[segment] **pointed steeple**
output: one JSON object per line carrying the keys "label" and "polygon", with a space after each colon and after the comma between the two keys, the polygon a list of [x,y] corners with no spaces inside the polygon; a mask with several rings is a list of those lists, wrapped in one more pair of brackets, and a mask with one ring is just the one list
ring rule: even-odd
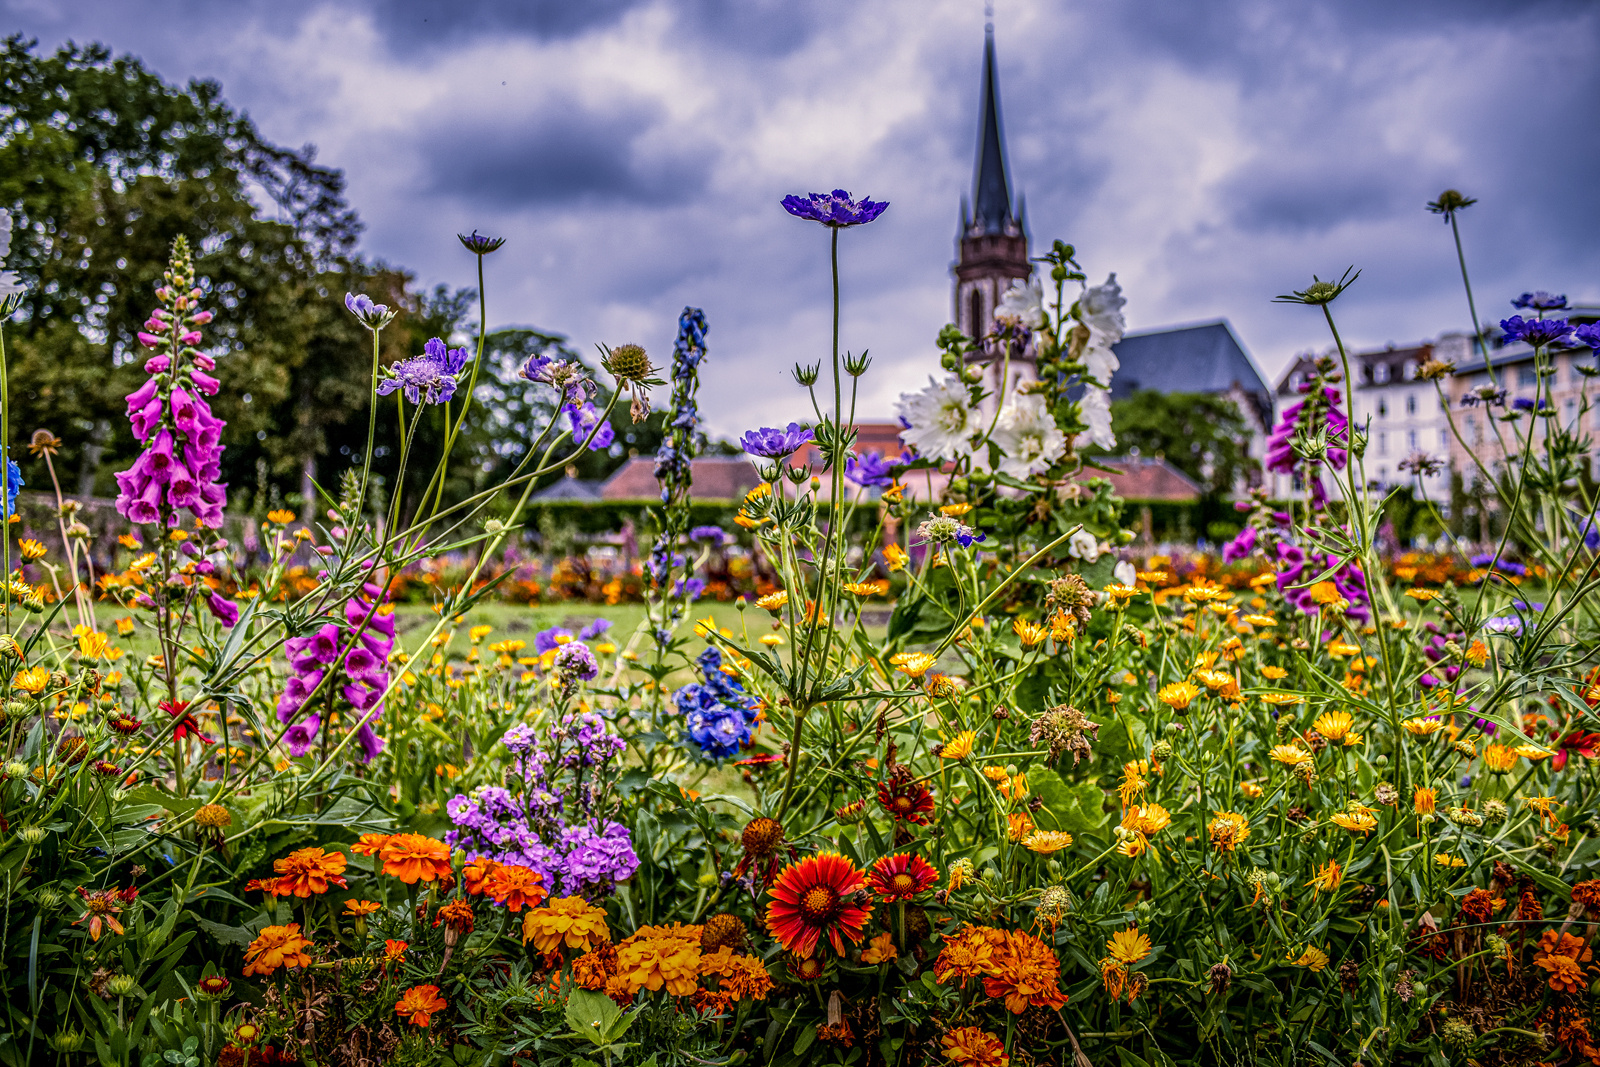
{"label": "pointed steeple", "polygon": [[980,130],[973,196],[974,211],[973,224],[976,232],[987,234],[1011,233],[1016,223],[1011,211],[1010,185],[1001,122],[993,30],[991,26],[986,28]]}

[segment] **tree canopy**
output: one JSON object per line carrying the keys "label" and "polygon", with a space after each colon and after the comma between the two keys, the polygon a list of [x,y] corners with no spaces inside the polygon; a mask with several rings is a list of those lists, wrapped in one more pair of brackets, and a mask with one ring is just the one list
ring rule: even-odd
{"label": "tree canopy", "polygon": [[1201,486],[1207,494],[1225,493],[1260,465],[1247,452],[1252,429],[1231,398],[1207,393],[1163,393],[1152,390],[1141,390],[1112,403],[1112,424],[1118,443],[1125,451],[1136,447],[1143,455],[1162,456]]}

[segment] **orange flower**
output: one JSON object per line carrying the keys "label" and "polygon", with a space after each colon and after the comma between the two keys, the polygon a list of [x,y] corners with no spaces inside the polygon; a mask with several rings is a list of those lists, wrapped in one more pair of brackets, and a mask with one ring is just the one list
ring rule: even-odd
{"label": "orange flower", "polygon": [[687,996],[695,991],[700,968],[701,950],[697,939],[667,936],[661,937],[630,938],[617,948],[617,973],[626,983],[630,996],[643,989],[654,991],[664,988],[672,996]]}
{"label": "orange flower", "polygon": [[358,855],[371,856],[380,851],[392,835],[373,833],[367,833],[361,835],[357,842],[350,846],[350,851]]}
{"label": "orange flower", "polygon": [[958,1067],[1008,1067],[1009,1059],[1004,1050],[1004,1044],[999,1038],[974,1025],[953,1029],[941,1039],[945,1058]]}
{"label": "orange flower", "polygon": [[345,887],[346,881],[342,873],[347,867],[346,857],[340,852],[326,853],[323,848],[313,846],[296,850],[287,857],[274,861],[274,869],[279,876],[275,892],[279,896],[295,896],[304,898],[325,893],[332,886]]}
{"label": "orange flower", "polygon": [[479,856],[468,861],[461,872],[464,888],[469,895],[482,895],[485,891],[488,880],[501,865],[498,861],[486,856]]}
{"label": "orange flower", "polygon": [[1575,935],[1563,933],[1557,930],[1548,930],[1540,936],[1536,958],[1557,955],[1568,957],[1579,963],[1588,962],[1592,957],[1592,953],[1583,939]]}
{"label": "orange flower", "polygon": [[992,998],[1003,999],[1007,1010],[1019,1015],[1029,1007],[1062,1008],[1068,999],[1059,989],[1059,960],[1052,948],[1036,937],[1020,931],[1009,931],[995,953],[992,974],[985,974],[983,978],[985,993]]}
{"label": "orange flower", "polygon": [[125,929],[117,918],[123,906],[130,904],[136,899],[138,891],[136,887],[117,890],[87,890],[80,886],[77,890],[85,905],[84,913],[71,925],[77,925],[85,921],[90,923],[89,930],[92,940],[98,941],[101,935],[102,923],[119,935],[125,934]]}
{"label": "orange flower", "polygon": [[861,959],[862,964],[874,965],[888,962],[897,958],[898,952],[892,942],[891,934],[884,932],[871,939],[868,949],[862,952]]}
{"label": "orange flower", "polygon": [[886,903],[910,900],[937,883],[940,876],[936,869],[919,856],[910,854],[897,854],[877,860],[866,879],[868,885],[881,896]]}
{"label": "orange flower", "polygon": [[1535,965],[1549,972],[1548,984],[1551,989],[1560,992],[1575,993],[1587,987],[1588,983],[1581,967],[1571,957],[1554,955],[1535,960]]}
{"label": "orange flower", "polygon": [[993,928],[966,924],[956,935],[944,937],[942,951],[935,963],[935,978],[943,984],[953,974],[962,980],[995,973],[995,955],[997,947],[1004,942],[1004,932]]}
{"label": "orange flower", "polygon": [[605,911],[590,905],[580,897],[551,898],[545,907],[531,909],[523,922],[523,942],[533,942],[535,949],[546,956],[559,952],[564,947],[588,951],[596,945],[609,941],[610,935],[605,920]]}
{"label": "orange flower", "polygon": [[443,842],[418,834],[397,834],[391,836],[381,847],[379,854],[383,864],[383,871],[409,885],[422,881],[432,881],[451,873],[450,849]]}
{"label": "orange flower", "polygon": [[439,994],[440,990],[437,985],[429,984],[411,987],[404,992],[395,1007],[395,1012],[414,1025],[425,1028],[430,1025],[432,1015],[446,1009],[446,1002]]}
{"label": "orange flower", "polygon": [[808,957],[814,954],[822,934],[826,933],[835,951],[842,956],[845,951],[844,938],[859,944],[865,935],[864,929],[871,912],[871,906],[854,903],[853,896],[866,887],[865,875],[846,858],[836,853],[821,853],[785,867],[772,888],[767,917],[768,927],[784,948],[800,956]]}
{"label": "orange flower", "polygon": [[605,944],[594,950],[579,956],[573,963],[572,972],[574,980],[579,987],[593,991],[603,990],[610,979],[615,976],[616,964],[616,951],[613,945]]}
{"label": "orange flower", "polygon": [[352,917],[362,917],[380,909],[381,905],[376,902],[361,900],[349,900],[345,902],[344,915]]}
{"label": "orange flower", "polygon": [[392,939],[386,939],[384,960],[385,964],[398,962],[402,960],[409,946],[408,941]]}
{"label": "orange flower", "polygon": [[311,941],[301,935],[298,922],[281,926],[267,926],[246,949],[246,963],[243,969],[244,975],[269,975],[280,967],[291,969],[310,966],[312,960],[305,950],[311,947]]}
{"label": "orange flower", "polygon": [[538,907],[547,896],[540,873],[522,865],[505,865],[497,868],[484,882],[484,892],[496,902],[505,906],[514,914],[519,912],[523,906]]}
{"label": "orange flower", "polygon": [[1014,812],[1007,814],[1008,828],[1008,839],[1015,842],[1020,842],[1035,830],[1035,825],[1030,815],[1025,812]]}
{"label": "orange flower", "polygon": [[446,941],[447,945],[451,943],[450,933],[458,935],[471,933],[475,925],[475,915],[471,904],[463,899],[455,899],[438,908],[433,926],[437,927],[442,924],[446,926],[447,932]]}

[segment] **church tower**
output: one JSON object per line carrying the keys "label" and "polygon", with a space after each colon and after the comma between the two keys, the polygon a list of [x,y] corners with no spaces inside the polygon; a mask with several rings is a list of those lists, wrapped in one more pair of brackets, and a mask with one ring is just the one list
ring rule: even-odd
{"label": "church tower", "polygon": [[976,338],[988,333],[1001,297],[1014,281],[1027,279],[1032,273],[1023,212],[1014,214],[1001,123],[993,28],[986,27],[977,163],[971,199],[962,198],[957,260],[953,269],[955,275],[953,321],[965,335]]}

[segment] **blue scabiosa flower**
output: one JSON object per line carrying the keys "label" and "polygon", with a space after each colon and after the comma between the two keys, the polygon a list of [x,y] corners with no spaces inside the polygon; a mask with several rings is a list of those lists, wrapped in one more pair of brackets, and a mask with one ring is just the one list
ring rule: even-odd
{"label": "blue scabiosa flower", "polygon": [[469,235],[458,234],[458,240],[471,252],[480,256],[486,255],[499,249],[505,242],[505,238],[482,236],[475,230]]}
{"label": "blue scabiosa flower", "polygon": [[1553,310],[1561,309],[1567,307],[1567,297],[1563,294],[1555,294],[1544,291],[1524,292],[1511,301],[1512,306],[1520,309]]}
{"label": "blue scabiosa flower", "polygon": [[560,627],[552,627],[535,634],[533,645],[535,653],[541,655],[558,649],[573,638],[571,631]]}
{"label": "blue scabiosa flower", "polygon": [[386,326],[398,313],[385,305],[378,304],[365,294],[356,294],[346,293],[345,306],[363,325],[372,330],[379,330]]}
{"label": "blue scabiosa flower", "polygon": [[888,202],[875,202],[865,197],[854,201],[846,190],[835,189],[831,194],[812,193],[808,196],[790,195],[783,198],[782,205],[789,213],[799,218],[815,221],[832,228],[840,228],[869,223],[877,218],[888,206]]}
{"label": "blue scabiosa flower", "polygon": [[1516,315],[1500,322],[1507,343],[1520,340],[1535,348],[1560,342],[1572,334],[1573,328],[1567,320],[1561,319],[1540,320],[1536,319],[1529,320]]}
{"label": "blue scabiosa flower", "polygon": [[1522,411],[1549,411],[1549,404],[1544,398],[1540,398],[1536,401],[1529,398],[1516,398],[1512,403],[1513,408]]}
{"label": "blue scabiosa flower", "polygon": [[611,628],[612,622],[608,618],[599,617],[581,629],[578,635],[580,640],[587,641],[599,638]]}
{"label": "blue scabiosa flower", "polygon": [[687,534],[691,541],[705,541],[714,547],[719,547],[727,543],[729,539],[727,534],[721,527],[713,525],[692,527]]}
{"label": "blue scabiosa flower", "polygon": [[785,430],[765,427],[746,432],[742,437],[740,443],[745,452],[755,456],[771,459],[781,459],[793,454],[814,438],[813,431],[791,421]]}
{"label": "blue scabiosa flower", "polygon": [[846,479],[859,486],[884,488],[892,485],[894,480],[891,474],[892,463],[877,451],[858,456],[853,455],[847,458],[844,475]]}
{"label": "blue scabiosa flower", "polygon": [[1579,342],[1587,345],[1593,349],[1600,350],[1600,323],[1591,323],[1578,326],[1574,332],[1575,339]]}
{"label": "blue scabiosa flower", "polygon": [[447,402],[453,397],[458,377],[472,357],[466,348],[449,349],[440,338],[431,338],[425,345],[423,355],[397,362],[386,369],[386,376],[378,383],[378,395],[388,395],[398,390],[402,390],[405,398],[414,404],[425,402],[431,404]]}
{"label": "blue scabiosa flower", "polygon": [[568,404],[562,408],[562,414],[565,418],[575,441],[588,441],[588,450],[599,451],[607,448],[614,442],[614,431],[609,421],[602,421],[600,413],[591,401],[585,401],[582,405]]}

